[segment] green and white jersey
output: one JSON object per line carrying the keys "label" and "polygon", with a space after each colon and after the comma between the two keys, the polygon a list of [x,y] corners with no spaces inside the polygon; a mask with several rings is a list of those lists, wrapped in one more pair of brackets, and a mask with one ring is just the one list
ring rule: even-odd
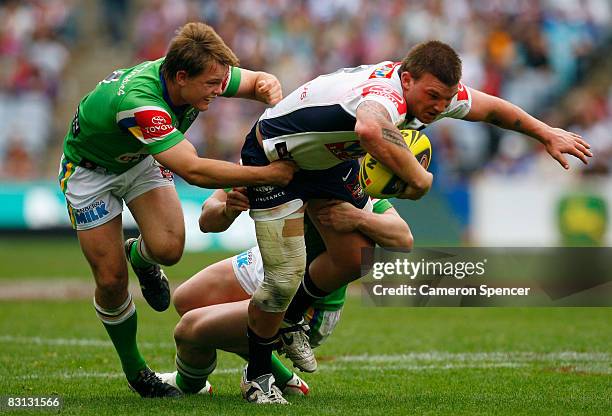
{"label": "green and white jersey", "polygon": [[[173,106],[169,97],[163,77],[159,70],[165,58],[161,58],[155,61],[148,61],[127,69],[118,69],[103,80],[87,95],[81,100],[69,130],[64,139],[64,154],[72,162],[80,164],[84,159],[117,174],[125,172],[149,155],[160,153],[170,148],[183,140],[185,131],[189,128],[199,114],[198,110],[188,105],[177,107]],[[239,68],[231,66],[223,83],[223,96],[235,95],[240,84],[241,73]]]}
{"label": "green and white jersey", "polygon": [[[319,255],[326,250],[325,245],[320,235],[310,220],[305,215],[305,234],[307,257],[307,265]],[[347,286],[345,285],[321,299],[312,304],[312,308],[321,310],[332,311],[341,309],[345,302]],[[381,214],[394,206],[387,199],[372,199],[373,205],[373,212],[377,214]]]}

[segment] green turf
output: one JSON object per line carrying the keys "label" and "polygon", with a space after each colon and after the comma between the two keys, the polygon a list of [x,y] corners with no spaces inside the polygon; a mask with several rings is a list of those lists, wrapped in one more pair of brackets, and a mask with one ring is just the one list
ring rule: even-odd
{"label": "green turf", "polygon": [[[0,280],[5,280],[27,278],[43,278],[47,277],[73,279],[92,279],[89,266],[81,252],[78,241],[75,237],[42,237],[34,239],[30,237],[0,238]],[[177,265],[164,268],[167,274],[175,283],[185,280],[206,265],[227,257],[236,253],[213,252],[211,253],[186,253]]]}
{"label": "green turf", "polygon": [[[65,400],[62,414],[88,415],[113,414],[212,414],[216,415],[321,414],[430,414],[435,415],[516,414],[608,414],[612,406],[612,330],[612,308],[519,309],[515,308],[441,308],[399,309],[362,307],[359,299],[352,298],[344,313],[342,321],[329,342],[319,349],[320,371],[303,376],[311,384],[312,394],[307,398],[291,398],[291,409],[251,405],[241,402],[238,388],[241,360],[228,354],[220,354],[218,372],[211,377],[215,392],[214,398],[190,397],[179,400],[144,400],[129,392],[119,372],[119,365],[101,324],[96,319],[89,301],[51,302],[1,302],[0,310],[0,395],[37,395],[60,394]],[[150,365],[157,370],[171,371],[173,361],[172,328],[177,319],[172,312],[156,313],[138,301],[141,348]],[[77,341],[86,345],[68,345]]]}

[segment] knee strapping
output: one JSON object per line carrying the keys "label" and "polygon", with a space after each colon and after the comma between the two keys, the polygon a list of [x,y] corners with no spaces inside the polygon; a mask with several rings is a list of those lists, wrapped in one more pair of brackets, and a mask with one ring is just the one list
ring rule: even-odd
{"label": "knee strapping", "polygon": [[266,312],[284,312],[287,308],[298,287],[306,266],[306,252],[304,239],[303,218],[304,213],[294,213],[280,220],[268,221],[256,221],[256,227],[258,242],[264,266],[264,280],[253,295],[253,302],[262,310]]}

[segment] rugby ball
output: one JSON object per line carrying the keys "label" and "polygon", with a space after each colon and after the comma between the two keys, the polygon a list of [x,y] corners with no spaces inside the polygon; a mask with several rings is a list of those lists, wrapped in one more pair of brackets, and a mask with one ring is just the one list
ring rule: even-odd
{"label": "rugby ball", "polygon": [[[361,162],[359,174],[359,181],[362,187],[367,194],[375,198],[385,199],[394,197],[401,193],[405,187],[405,183],[388,168],[376,160],[368,152]],[[428,170],[432,155],[432,150],[431,143],[427,136],[423,133],[415,130],[401,130],[401,133],[410,151],[424,168]]]}

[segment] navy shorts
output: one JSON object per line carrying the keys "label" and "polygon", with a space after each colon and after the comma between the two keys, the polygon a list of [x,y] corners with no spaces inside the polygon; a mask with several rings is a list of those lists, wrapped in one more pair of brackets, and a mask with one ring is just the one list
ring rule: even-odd
{"label": "navy shorts", "polygon": [[[358,181],[359,165],[358,160],[348,160],[341,163],[331,168],[323,170],[300,170],[296,172],[292,180],[286,187],[266,186],[248,187],[248,195],[251,209],[264,209],[273,208],[296,199],[301,199],[304,203],[310,199],[336,199],[348,202],[360,209],[367,205],[368,197]],[[270,164],[256,137],[255,125],[246,138],[241,154],[242,164],[248,166],[262,166]]]}

